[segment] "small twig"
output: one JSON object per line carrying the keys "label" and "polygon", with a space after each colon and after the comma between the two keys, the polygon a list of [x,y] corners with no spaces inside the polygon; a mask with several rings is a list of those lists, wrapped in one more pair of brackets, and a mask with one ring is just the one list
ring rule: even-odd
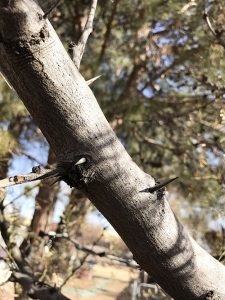
{"label": "small twig", "polygon": [[180,14],[183,14],[184,13],[192,7],[195,6],[197,6],[197,4],[195,0],[190,0],[187,4],[186,3],[180,11]]}
{"label": "small twig", "polygon": [[40,185],[39,183],[26,190],[22,193],[20,194],[10,201],[8,203],[4,204],[4,209],[8,206],[10,205],[19,199],[23,196],[25,196],[30,193],[30,191],[34,189]]}
{"label": "small twig", "polygon": [[203,176],[193,176],[192,178],[195,180],[200,180],[198,181],[207,180],[212,180],[219,181],[220,177],[219,179],[219,176],[213,175],[205,175]]}
{"label": "small twig", "polygon": [[219,44],[225,48],[225,41],[222,40],[221,37],[220,33],[216,31],[213,27],[209,17],[207,9],[205,8],[203,16],[203,20],[204,18],[209,29],[214,36],[217,40]]}
{"label": "small twig", "polygon": [[111,32],[113,23],[117,10],[118,5],[120,0],[114,0],[112,5],[112,9],[111,14],[108,19],[107,26],[106,24],[106,29],[103,40],[103,44],[102,44],[100,53],[98,61],[101,63],[108,45],[108,44],[110,37]]}
{"label": "small twig", "polygon": [[6,78],[1,70],[0,69],[0,74],[3,78],[10,89],[14,90],[10,83],[9,82]]}
{"label": "small twig", "polygon": [[[79,266],[78,266],[74,268],[73,269],[69,275],[68,275],[60,286],[60,291],[62,288],[68,281],[76,272],[78,270],[83,266],[87,259],[90,254],[90,252],[87,252],[87,253],[82,259],[80,262]],[[101,234],[96,240],[93,244],[91,250],[92,252],[94,247],[97,244],[102,237],[104,233],[104,229],[105,230],[104,228]]]}
{"label": "small twig", "polygon": [[0,188],[3,188],[19,184],[40,180],[49,178],[54,179],[54,183],[61,180],[65,180],[68,170],[68,164],[70,168],[71,167],[75,167],[86,162],[88,160],[84,157],[82,157],[78,159],[78,161],[67,164],[67,166],[63,165],[59,166],[54,169],[48,169],[44,168],[41,166],[37,166],[32,168],[32,172],[27,174],[13,176],[0,180]]}
{"label": "small twig", "polygon": [[[94,246],[95,246],[101,237],[102,235],[100,237],[91,247],[89,246],[84,245],[80,244],[77,240],[72,239],[66,234],[58,234],[58,233],[54,235],[54,237],[59,239],[61,238],[66,240],[74,245],[77,250],[85,252],[89,255],[93,255],[101,257],[104,257],[110,260],[113,260],[126,265],[134,268],[138,268],[140,266],[132,259],[125,259],[108,253],[104,251],[96,251],[94,250]],[[41,230],[39,234],[41,237],[45,236],[49,236],[49,238],[52,238],[51,234],[46,233],[42,231]]]}
{"label": "small twig", "polygon": [[[18,155],[23,155],[25,156],[30,160],[35,162],[39,165],[43,166],[43,163],[36,158],[30,154],[29,154],[22,150],[17,150],[15,154]],[[9,151],[13,154],[14,154],[13,151]]]}
{"label": "small twig", "polygon": [[78,69],[80,68],[80,64],[83,56],[86,44],[90,34],[92,33],[93,29],[93,22],[97,5],[97,0],[93,0],[92,3],[92,4],[84,29],[80,38],[78,42],[78,44],[72,44],[73,57],[73,61],[75,65],[77,68]]}
{"label": "small twig", "polygon": [[[6,244],[4,248],[4,246],[0,244],[0,248],[6,253],[11,265],[10,267],[16,270],[20,270],[19,269],[14,259],[7,248]],[[3,240],[3,239],[1,236],[2,240]]]}
{"label": "small twig", "polygon": [[49,14],[53,11],[53,9],[57,7],[61,1],[62,0],[59,0],[57,1],[47,10],[43,16],[44,19],[48,18]]}
{"label": "small twig", "polygon": [[208,26],[213,35],[217,38],[217,34],[214,29],[209,18],[207,10],[205,8],[203,18],[205,19]]}
{"label": "small twig", "polygon": [[[143,133],[139,132],[135,129],[134,133],[136,138],[140,141],[150,145],[155,145],[153,146],[162,147],[160,148],[164,149],[174,152],[175,149],[171,147],[164,145],[160,140],[156,140],[151,138],[149,138],[141,134]],[[141,121],[141,122],[145,122],[146,121]],[[140,120],[138,121],[140,122]]]}
{"label": "small twig", "polygon": [[56,168],[52,170],[43,168],[44,167],[39,166],[33,168],[31,173],[20,175],[13,176],[0,180],[0,188],[3,188],[15,185],[44,179],[49,178],[51,177],[60,179],[61,176],[63,172],[63,169],[61,168]]}

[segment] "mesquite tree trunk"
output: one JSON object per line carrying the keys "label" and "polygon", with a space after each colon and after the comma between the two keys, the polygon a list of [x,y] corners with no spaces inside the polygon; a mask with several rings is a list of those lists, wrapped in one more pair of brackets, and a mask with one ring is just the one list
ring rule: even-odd
{"label": "mesquite tree trunk", "polygon": [[[183,300],[206,299],[225,299],[225,268],[208,254],[191,239],[183,227],[177,220],[166,200],[156,193],[145,193],[140,191],[154,185],[154,179],[142,171],[132,160],[118,140],[105,118],[93,94],[67,54],[50,23],[43,16],[43,12],[34,0],[15,0],[10,2],[10,7],[6,7],[9,1],[1,1],[0,16],[0,30],[1,34],[0,55],[0,66],[6,77],[13,86],[47,139],[56,155],[58,162],[67,168],[69,178],[63,178],[72,185],[80,188],[111,223],[133,253],[136,260],[144,270],[151,274],[158,283],[175,299]],[[79,170],[79,175],[74,171],[74,163],[78,158],[84,156],[89,160]]]}

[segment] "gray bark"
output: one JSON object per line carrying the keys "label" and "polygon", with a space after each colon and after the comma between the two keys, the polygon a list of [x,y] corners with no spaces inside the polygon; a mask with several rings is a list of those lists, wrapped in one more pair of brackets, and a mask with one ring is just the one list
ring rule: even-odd
{"label": "gray bark", "polygon": [[78,186],[84,192],[115,228],[132,252],[136,260],[144,270],[151,274],[158,283],[175,299],[191,300],[198,299],[225,299],[225,268],[193,241],[174,215],[165,199],[157,198],[157,193],[140,193],[140,191],[154,185],[154,179],[142,171],[132,160],[113,132],[103,114],[93,94],[67,54],[50,23],[41,17],[43,13],[38,5],[32,0],[16,0],[11,2],[10,7],[4,9],[1,3],[0,16],[0,29],[2,40],[0,47],[0,66],[6,77],[13,86],[47,139],[59,162],[70,165],[81,156],[88,156],[90,161],[81,168],[79,181],[74,173],[74,180],[72,184]]}

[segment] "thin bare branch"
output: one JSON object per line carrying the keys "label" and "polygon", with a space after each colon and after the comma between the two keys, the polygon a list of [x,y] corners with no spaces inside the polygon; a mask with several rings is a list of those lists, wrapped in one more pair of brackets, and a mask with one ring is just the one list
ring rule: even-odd
{"label": "thin bare branch", "polygon": [[[72,269],[71,273],[65,278],[63,282],[60,286],[60,289],[62,289],[62,288],[68,281],[76,272],[78,270],[83,266],[86,261],[88,257],[91,253],[89,252],[87,252],[85,256],[84,256],[80,262],[80,264]],[[94,246],[98,243],[103,236],[104,232],[105,229],[103,229],[102,233],[100,235],[93,244],[90,250],[93,251]],[[71,241],[69,238],[68,241]],[[74,242],[73,244],[75,245]]]}
{"label": "thin bare branch", "polygon": [[224,47],[225,49],[225,41],[221,38],[221,34],[215,30],[210,20],[208,13],[208,9],[206,7],[204,11],[203,18],[204,18],[209,29],[220,45]]}
{"label": "thin bare branch", "polygon": [[61,176],[62,172],[62,168],[57,168],[52,170],[50,169],[46,169],[40,166],[33,168],[31,173],[20,175],[13,176],[0,180],[0,188],[3,188],[15,185],[44,179],[49,178],[57,178]]}
{"label": "thin bare branch", "polygon": [[114,2],[113,0],[113,5],[111,15],[109,17],[108,24],[107,22],[106,29],[104,37],[104,40],[102,45],[101,50],[99,57],[100,64],[103,58],[109,41],[112,28],[113,21],[116,13],[118,4],[120,0],[115,0]]}
{"label": "thin bare branch", "polygon": [[53,10],[53,9],[57,7],[61,1],[62,0],[59,0],[57,1],[47,10],[43,16],[44,19],[47,19],[49,15]]}
{"label": "thin bare branch", "polygon": [[23,155],[29,159],[30,160],[35,162],[39,165],[43,166],[43,163],[40,161],[35,157],[30,154],[27,153],[21,149],[16,149],[16,151],[9,150],[8,152],[12,155]]}
{"label": "thin bare branch", "polygon": [[208,27],[214,36],[217,38],[217,34],[214,29],[209,18],[207,10],[205,8],[204,13],[204,15],[203,16],[206,21],[206,22],[208,26]]}
{"label": "thin bare branch", "polygon": [[191,0],[186,4],[184,5],[180,11],[180,14],[182,14],[189,10],[191,7],[196,6],[197,6],[197,4],[195,0]]}
{"label": "thin bare branch", "polygon": [[4,75],[3,72],[0,71],[0,74],[3,78],[6,83],[9,87],[10,89],[14,90],[10,83],[9,82]]}
{"label": "thin bare branch", "polygon": [[159,147],[162,147],[160,148],[164,149],[174,152],[175,149],[164,144],[159,140],[156,140],[145,136],[139,131],[135,130],[135,136],[139,141],[144,142],[147,144],[152,145]]}
{"label": "thin bare branch", "polygon": [[16,201],[22,197],[27,195],[28,194],[34,189],[38,187],[39,187],[40,183],[37,184],[27,189],[23,192],[14,198],[10,201],[8,203],[4,204],[4,209],[15,202]]}
{"label": "thin bare branch", "polygon": [[[32,168],[32,172],[27,174],[13,176],[0,180],[0,188],[3,188],[19,184],[40,180],[49,178],[54,180],[54,183],[60,180],[63,180],[67,174],[68,168],[68,163],[67,166],[59,166],[53,169],[48,169],[44,168],[41,166],[37,166]],[[75,167],[86,162],[86,157],[82,157],[78,159],[78,161],[71,163],[69,163],[69,166]]]}
{"label": "thin bare branch", "polygon": [[[116,261],[125,265],[135,268],[139,268],[139,266],[134,259],[125,259],[106,252],[104,251],[98,251],[94,250],[94,247],[102,236],[103,232],[101,235],[98,239],[92,246],[84,245],[83,245],[76,240],[72,239],[66,234],[60,234],[56,233],[54,237],[60,239],[64,239],[73,244],[77,250],[85,252],[89,255],[93,255],[106,258],[112,261]],[[50,239],[51,237],[51,235],[47,233],[41,231],[40,234],[42,236],[49,236]]]}
{"label": "thin bare branch", "polygon": [[93,22],[97,5],[97,0],[93,0],[92,3],[92,4],[84,29],[80,38],[78,42],[78,44],[72,44],[73,57],[73,61],[75,65],[78,69],[80,68],[80,64],[83,56],[86,44],[90,34],[92,33],[93,29]]}

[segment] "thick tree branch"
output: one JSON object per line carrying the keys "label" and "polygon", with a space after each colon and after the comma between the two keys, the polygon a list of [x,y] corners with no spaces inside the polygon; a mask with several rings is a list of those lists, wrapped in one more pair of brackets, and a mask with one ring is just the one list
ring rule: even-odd
{"label": "thick tree branch", "polygon": [[[149,175],[143,172],[132,160],[117,138],[105,118],[94,96],[85,81],[76,68],[58,38],[50,23],[44,19],[39,20],[43,13],[37,3],[32,0],[18,0],[12,2],[10,8],[3,8],[0,4],[0,31],[3,41],[0,45],[0,66],[7,78],[23,101],[50,144],[57,157],[59,165],[63,167],[69,177],[64,179],[72,186],[78,186],[111,223],[133,253],[135,259],[142,269],[151,274],[154,278],[174,299],[183,300],[209,299],[218,297],[225,300],[225,267],[214,259],[193,241],[174,215],[165,197],[158,198],[156,192],[151,193],[140,193],[140,191],[155,185],[154,179]],[[74,164],[79,157],[86,157],[87,161],[74,169]]]}

